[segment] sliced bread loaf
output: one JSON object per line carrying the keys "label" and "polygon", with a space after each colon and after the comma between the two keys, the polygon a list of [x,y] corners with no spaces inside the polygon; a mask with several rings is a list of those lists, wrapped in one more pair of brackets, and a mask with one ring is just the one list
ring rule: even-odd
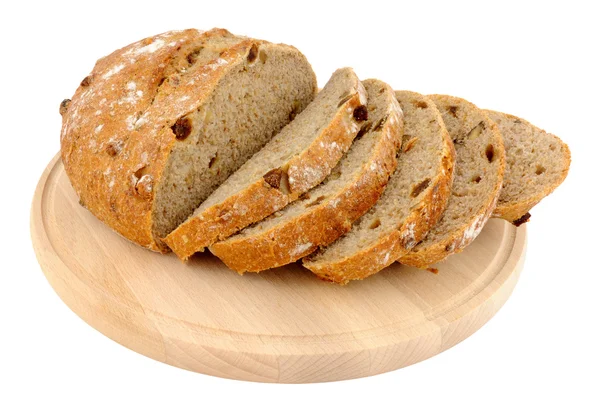
{"label": "sliced bread loaf", "polygon": [[99,219],[128,239],[153,250],[167,251],[161,239],[187,218],[206,197],[288,123],[291,117],[305,108],[316,94],[316,79],[311,67],[303,55],[293,47],[233,35],[222,28],[202,33],[196,30],[175,31],[145,39],[118,50],[97,62],[91,74],[84,78],[72,99],[62,102],[61,155],[66,172],[82,204]]}
{"label": "sliced bread loaf", "polygon": [[484,112],[473,104],[463,99],[444,95],[430,95],[441,114],[455,147],[456,155],[455,174],[447,206],[439,221],[417,245],[410,252],[399,259],[401,263],[413,266],[424,267],[442,260],[451,254],[462,251],[479,233],[495,208],[498,197],[500,193],[505,165],[505,152],[501,135],[497,126]]}
{"label": "sliced bread loaf", "polygon": [[529,210],[558,187],[567,176],[570,164],[570,152],[568,146],[556,136],[536,127],[525,120],[512,115],[487,110],[486,112],[497,124],[503,136],[506,153],[506,171],[504,175],[503,187],[493,216],[502,218],[511,222],[517,226],[527,221],[530,217]]}
{"label": "sliced bread loaf", "polygon": [[260,222],[223,241],[211,245],[210,250],[232,269],[240,273],[260,271],[284,265],[302,258],[321,246],[327,245],[349,230],[353,222],[368,210],[378,199],[396,166],[396,156],[402,140],[403,121],[400,107],[395,99],[393,89],[383,82],[371,79],[364,82],[368,97],[368,121],[364,124],[349,151],[322,184],[312,189],[298,200]]}
{"label": "sliced bread loaf", "polygon": [[398,162],[398,166],[379,201],[353,225],[351,231],[326,248],[304,259],[303,265],[321,278],[345,284],[350,280],[361,279],[373,274],[394,262],[413,247],[437,221],[446,205],[450,193],[455,157],[454,147],[437,108],[430,99],[417,93],[406,91],[396,91],[396,97],[404,113],[404,132],[402,149]]}
{"label": "sliced bread loaf", "polygon": [[348,149],[367,116],[367,96],[363,86],[350,68],[337,70],[314,101],[261,150],[257,153],[201,204],[191,217],[170,234],[164,240],[180,258],[185,260],[191,255],[247,226],[260,220],[279,210],[322,181]]}

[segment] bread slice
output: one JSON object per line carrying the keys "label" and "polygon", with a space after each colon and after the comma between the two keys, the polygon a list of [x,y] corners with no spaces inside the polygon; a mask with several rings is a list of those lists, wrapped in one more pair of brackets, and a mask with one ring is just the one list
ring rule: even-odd
{"label": "bread slice", "polygon": [[304,259],[303,265],[321,278],[340,283],[346,283],[350,280],[364,278],[375,273],[394,262],[413,247],[437,221],[446,205],[450,193],[455,157],[454,147],[437,108],[429,98],[414,92],[396,91],[396,97],[404,112],[404,131],[402,151],[399,157],[398,166],[379,201],[360,219],[356,222],[349,233],[316,254]]}
{"label": "bread slice", "polygon": [[295,114],[303,110],[314,98],[316,91],[316,78],[306,58],[293,47],[233,35],[222,28],[204,32],[190,30],[170,32],[142,40],[118,50],[97,62],[91,74],[82,81],[73,98],[62,102],[61,155],[66,172],[82,204],[98,218],[125,237],[149,249],[165,251],[169,249],[159,240],[187,218],[206,197],[286,125]]}
{"label": "bread slice", "polygon": [[502,137],[496,124],[488,117],[484,111],[464,99],[443,95],[430,95],[440,112],[455,146],[456,154],[455,174],[448,204],[439,221],[429,232],[423,240],[410,252],[399,259],[400,263],[420,267],[426,267],[462,250],[475,239],[494,210],[500,193],[505,166],[505,153]]}
{"label": "bread slice", "polygon": [[230,268],[240,273],[261,271],[293,262],[309,254],[320,246],[327,245],[349,230],[353,222],[368,210],[378,199],[396,166],[396,155],[402,140],[403,118],[401,109],[394,97],[394,92],[388,85],[378,80],[371,79],[364,82],[368,97],[368,122],[364,124],[351,148],[324,182],[311,190],[298,200],[260,222],[221,242],[216,243],[210,247],[211,252],[217,256]]}
{"label": "bread slice", "polygon": [[509,114],[487,110],[488,115],[498,126],[503,136],[506,153],[506,171],[504,177],[503,187],[493,216],[502,218],[518,226],[529,220],[529,210],[557,188],[564,180],[568,173],[571,158],[568,146],[556,136],[536,127],[525,120]]}
{"label": "bread slice", "polygon": [[227,237],[241,229],[266,217],[298,198],[302,194],[320,183],[330,172],[350,146],[367,115],[367,96],[362,84],[350,68],[345,68],[336,71],[315,100],[260,151],[256,154],[200,205],[194,214],[164,239],[176,254],[183,260],[217,241]]}

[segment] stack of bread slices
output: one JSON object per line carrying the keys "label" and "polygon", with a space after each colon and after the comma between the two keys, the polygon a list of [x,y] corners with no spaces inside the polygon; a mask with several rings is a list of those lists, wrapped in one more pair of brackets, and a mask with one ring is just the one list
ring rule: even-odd
{"label": "stack of bread slices", "polygon": [[425,268],[463,250],[474,240],[490,217],[500,217],[518,226],[530,219],[529,210],[564,181],[570,165],[570,150],[560,139],[515,116],[482,109],[461,98],[395,90],[376,78],[361,81],[349,67],[337,70],[319,92],[316,77],[306,58],[293,47],[234,35],[220,28],[205,32],[190,30],[163,33],[125,47],[99,60],[71,98],[62,101],[61,153],[66,172],[84,207],[124,237],[151,250],[176,253],[183,261],[206,247],[237,273],[258,272],[297,261],[321,278],[342,284],[370,276],[394,262]]}

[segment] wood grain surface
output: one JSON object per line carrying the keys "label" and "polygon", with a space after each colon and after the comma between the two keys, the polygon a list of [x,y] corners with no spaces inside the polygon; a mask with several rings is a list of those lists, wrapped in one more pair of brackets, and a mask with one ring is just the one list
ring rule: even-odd
{"label": "wood grain surface", "polygon": [[331,381],[374,375],[407,366],[435,355],[461,342],[488,321],[506,301],[516,284],[525,256],[526,226],[516,228],[500,219],[492,219],[473,244],[461,253],[436,266],[439,272],[435,273],[395,264],[366,280],[339,286],[321,281],[297,264],[257,274],[237,275],[208,253],[197,254],[185,265],[172,254],[163,255],[140,248],[116,234],[80,206],[57,154],[40,179],[34,198],[31,213],[31,234],[37,257],[49,282],[64,302],[87,323],[115,341],[139,353],[174,366],[215,376],[254,381],[296,383]]}

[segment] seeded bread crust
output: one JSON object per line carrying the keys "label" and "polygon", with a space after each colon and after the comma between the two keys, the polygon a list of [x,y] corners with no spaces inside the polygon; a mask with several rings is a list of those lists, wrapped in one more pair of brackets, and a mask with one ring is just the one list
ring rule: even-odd
{"label": "seeded bread crust", "polygon": [[[306,257],[302,264],[322,279],[346,285],[350,280],[363,279],[390,265],[407,252],[418,242],[437,221],[445,208],[450,193],[455,159],[454,147],[438,110],[430,99],[418,93],[407,91],[396,91],[395,96],[404,111],[405,125],[403,144],[398,167],[392,176],[382,198],[368,213],[375,218],[380,210],[380,203],[392,202],[392,198],[402,197],[401,191],[407,192],[406,197],[410,197],[411,189],[393,185],[393,181],[399,181],[406,172],[409,160],[413,161],[409,155],[414,146],[423,146],[427,145],[422,135],[424,130],[430,130],[435,123],[435,146],[440,149],[440,155],[428,186],[417,197],[417,202],[412,206],[402,221],[395,223],[370,243],[359,247],[361,236],[358,226],[344,236],[356,246],[343,257],[331,258],[321,254]],[[423,177],[416,178],[411,188],[416,188]],[[420,115],[425,114],[420,122],[413,114],[418,111]],[[342,248],[334,243],[329,248]]]}
{"label": "seeded bread crust", "polygon": [[[501,134],[497,126],[484,111],[464,99],[445,95],[429,95],[440,112],[456,148],[457,155],[455,169],[455,177],[447,207],[439,221],[421,242],[407,254],[398,259],[401,264],[424,268],[443,260],[449,255],[460,252],[470,244],[478,235],[494,210],[501,190],[505,164],[505,151]],[[476,204],[469,207],[469,211],[461,211],[461,217],[450,217],[449,210],[454,213],[461,196],[457,192],[462,184],[462,176],[467,177],[472,168],[472,161],[470,157],[476,152],[477,157],[488,158],[490,164],[481,171],[473,171],[481,175],[477,184],[483,179],[490,187],[489,191],[483,191],[473,187],[465,190],[476,193]],[[487,154],[487,148],[491,148],[491,153]],[[459,146],[470,149],[464,151]]]}
{"label": "seeded bread crust", "polygon": [[[61,133],[61,153],[66,172],[82,204],[99,219],[126,238],[149,249],[164,252],[169,250],[154,233],[153,209],[156,189],[160,183],[171,151],[176,142],[174,124],[182,117],[198,109],[211,95],[224,75],[241,65],[257,46],[266,45],[285,48],[290,54],[303,57],[295,48],[283,45],[273,45],[264,41],[235,36],[223,29],[215,29],[205,32],[190,30],[169,32],[139,41],[116,51],[98,61],[93,70],[81,83],[71,100],[64,100],[60,109],[63,121]],[[192,66],[185,74],[186,67],[178,68],[185,60],[194,45],[205,45],[220,58],[207,64]]]}
{"label": "seeded bread crust", "polygon": [[[192,216],[167,236],[164,240],[180,259],[186,260],[193,254],[233,234],[239,230],[266,217],[282,208],[325,179],[350,146],[362,123],[362,110],[367,101],[367,96],[363,86],[351,69],[345,68],[337,71],[332,75],[332,79],[342,74],[352,77],[353,81],[349,92],[340,96],[337,110],[327,126],[319,131],[308,147],[288,161],[253,182],[242,190]],[[293,128],[298,118],[285,127]],[[269,144],[261,151],[270,151]],[[310,105],[316,105],[314,100],[305,111],[309,111]],[[244,166],[238,173],[244,173]],[[320,93],[326,92],[324,88]]]}
{"label": "seeded bread crust", "polygon": [[[496,122],[503,136],[506,150],[507,164],[503,187],[493,216],[507,220],[518,226],[529,220],[529,210],[551,193],[565,180],[569,170],[571,159],[570,151],[567,145],[556,136],[545,132],[521,118],[512,115],[486,109],[487,114]],[[519,141],[526,143],[531,143],[532,151],[537,149],[535,157],[539,162],[532,164],[529,160],[521,159],[525,156],[519,153],[520,148]],[[513,185],[525,189],[518,196],[512,195],[510,189]],[[528,170],[527,175],[521,175],[516,166]],[[545,162],[544,157],[552,157],[552,163]],[[546,178],[548,174],[552,174],[551,178]]]}
{"label": "seeded bread crust", "polygon": [[[375,203],[383,191],[397,164],[396,154],[402,142],[403,120],[402,110],[395,99],[393,89],[381,81],[371,79],[364,82],[368,95],[369,121],[361,130],[361,134],[370,136],[357,139],[346,155],[332,172],[332,176],[322,184],[309,192],[303,197],[277,213],[284,219],[271,225],[268,217],[265,221],[265,228],[250,228],[210,247],[210,251],[217,256],[230,268],[240,273],[257,272],[291,263],[332,242],[350,229],[353,223]],[[324,192],[332,187],[333,193]],[[345,162],[349,167],[343,169]]]}

